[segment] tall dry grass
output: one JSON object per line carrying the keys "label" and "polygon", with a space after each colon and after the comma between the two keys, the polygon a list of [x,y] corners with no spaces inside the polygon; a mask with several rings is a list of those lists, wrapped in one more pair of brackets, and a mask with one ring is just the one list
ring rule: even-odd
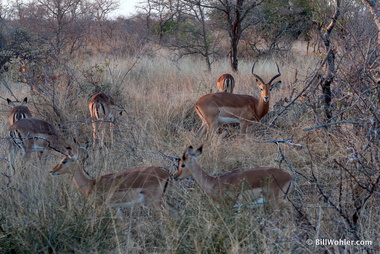
{"label": "tall dry grass", "polygon": [[[94,209],[74,186],[70,176],[51,177],[48,171],[63,157],[54,153],[40,161],[35,156],[27,161],[19,157],[13,166],[9,164],[9,141],[7,137],[7,117],[8,107],[3,99],[2,106],[3,116],[0,120],[2,139],[1,159],[0,252],[5,253],[257,253],[297,253],[338,252],[361,253],[378,251],[379,213],[379,199],[371,199],[361,211],[359,226],[354,234],[345,220],[334,207],[321,196],[320,188],[344,209],[351,209],[348,204],[352,202],[349,178],[333,163],[334,159],[345,158],[351,154],[337,136],[330,139],[323,130],[305,132],[304,128],[316,125],[315,112],[299,100],[279,117],[274,125],[269,124],[277,111],[254,125],[252,133],[245,137],[237,136],[238,130],[230,129],[231,134],[225,138],[213,134],[209,139],[196,140],[195,135],[200,125],[200,121],[193,108],[195,100],[215,89],[217,77],[228,71],[228,62],[216,62],[211,73],[206,72],[202,62],[197,59],[186,59],[175,62],[165,57],[142,57],[138,59],[104,58],[98,57],[70,63],[75,77],[73,84],[75,93],[69,93],[63,84],[57,87],[54,97],[30,94],[23,85],[14,83],[11,78],[4,80],[10,89],[2,88],[3,98],[10,97],[12,91],[19,100],[28,95],[31,109],[35,116],[55,124],[67,141],[73,145],[87,172],[93,177],[140,165],[151,165],[165,167],[174,172],[171,161],[161,156],[159,151],[171,156],[180,156],[186,146],[204,144],[204,152],[199,160],[207,172],[211,174],[262,166],[280,167],[297,177],[287,208],[283,212],[269,210],[265,207],[246,208],[240,213],[232,209],[220,208],[207,197],[193,181],[172,182],[166,196],[179,212],[178,218],[143,207],[124,209],[126,221],[116,220],[114,212],[106,210],[96,217]],[[271,111],[276,102],[288,98],[301,90],[318,64],[317,58],[288,56],[271,59],[259,59],[254,71],[266,81],[276,74],[276,61],[280,65],[282,85],[272,92]],[[91,127],[87,106],[90,96],[97,91],[102,91],[114,96],[123,114],[119,124],[119,130],[113,143],[108,142],[102,149],[85,148],[91,141]],[[253,61],[240,61],[238,74],[234,74],[236,81],[236,93],[258,95],[259,91],[250,74]],[[315,244],[308,244],[307,239],[353,239],[354,235],[373,242],[373,246],[319,246]],[[90,70],[100,78],[98,83],[91,85],[83,74],[85,70]],[[273,142],[287,139],[304,147]]]}

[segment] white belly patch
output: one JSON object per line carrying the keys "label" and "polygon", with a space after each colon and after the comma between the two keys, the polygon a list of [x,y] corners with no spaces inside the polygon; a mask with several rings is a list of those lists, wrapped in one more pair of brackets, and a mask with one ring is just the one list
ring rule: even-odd
{"label": "white belly patch", "polygon": [[239,119],[228,117],[220,117],[219,115],[218,120],[219,122],[223,124],[236,123],[240,123]]}

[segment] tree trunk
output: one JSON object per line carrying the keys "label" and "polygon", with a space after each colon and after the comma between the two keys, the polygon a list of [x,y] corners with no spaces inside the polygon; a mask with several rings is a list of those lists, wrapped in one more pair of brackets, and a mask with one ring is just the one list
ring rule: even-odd
{"label": "tree trunk", "polygon": [[336,51],[331,45],[330,36],[336,22],[340,14],[340,0],[336,0],[335,12],[333,18],[332,16],[331,21],[325,29],[320,24],[318,27],[319,34],[323,41],[327,52],[326,61],[325,75],[321,75],[320,82],[322,89],[324,100],[325,113],[327,121],[332,117],[331,106],[332,95],[331,88],[331,84],[332,84],[336,74],[335,63],[335,57]]}
{"label": "tree trunk", "polygon": [[[374,22],[376,25],[379,32],[380,30],[380,7],[375,5],[377,4],[377,0],[363,0],[364,3],[368,6],[369,6],[370,11],[373,17]],[[378,43],[380,46],[380,36],[378,36]]]}
{"label": "tree trunk", "polygon": [[234,72],[238,72],[238,58],[237,54],[238,50],[238,44],[240,39],[241,33],[241,11],[244,0],[237,0],[236,4],[234,7],[234,11],[235,13],[233,23],[232,22],[231,26],[230,37],[231,35],[230,42],[231,42],[230,61],[231,67]]}

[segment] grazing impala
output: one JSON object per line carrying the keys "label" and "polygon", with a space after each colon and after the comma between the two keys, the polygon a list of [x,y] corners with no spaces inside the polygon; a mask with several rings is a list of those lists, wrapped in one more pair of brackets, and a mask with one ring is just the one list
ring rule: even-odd
{"label": "grazing impala", "polygon": [[218,78],[217,83],[217,91],[220,92],[224,92],[233,93],[234,85],[235,87],[235,82],[233,76],[229,74],[224,74]]}
{"label": "grazing impala", "polygon": [[255,63],[252,68],[252,76],[256,77],[256,82],[262,91],[259,99],[248,95],[242,95],[222,92],[220,93],[208,94],[198,99],[195,105],[195,109],[202,121],[202,125],[197,135],[199,137],[203,135],[207,128],[207,132],[215,131],[219,124],[238,123],[240,124],[241,132],[243,134],[247,133],[248,127],[252,125],[254,121],[258,121],[268,113],[269,109],[270,91],[275,87],[281,83],[281,80],[273,84],[271,83],[281,75],[278,65],[277,66],[278,74],[273,77],[267,84],[254,72]]}
{"label": "grazing impala", "polygon": [[12,108],[8,117],[9,122],[11,125],[15,123],[17,121],[24,118],[31,118],[32,116],[32,115],[28,107],[26,106],[27,102],[27,98],[26,96],[21,104],[16,106],[11,100],[7,98],[7,102]]}
{"label": "grazing impala", "polygon": [[164,195],[170,180],[170,174],[166,171],[157,167],[138,167],[125,170],[120,172],[103,175],[95,179],[90,179],[84,171],[83,167],[78,161],[76,156],[67,156],[50,171],[51,175],[73,174],[73,180],[78,189],[97,207],[104,205],[108,207],[129,207],[134,205],[143,203],[151,205],[157,209],[165,209],[169,206],[164,200]]}
{"label": "grazing impala", "polygon": [[[100,126],[105,122],[109,122],[110,124],[111,138],[115,127],[115,123],[117,115],[117,110],[114,101],[110,96],[103,93],[98,93],[93,96],[90,101],[89,105],[89,109],[92,123],[93,131],[92,137],[95,139],[97,135],[100,128],[102,129],[102,133],[100,139],[103,144],[104,132],[105,131],[103,126]],[[121,115],[121,111],[119,114]]]}
{"label": "grazing impala", "polygon": [[184,152],[177,172],[174,177],[181,179],[192,176],[206,194],[214,200],[226,205],[232,206],[233,204],[240,203],[247,197],[255,199],[254,204],[260,204],[268,201],[272,201],[275,207],[279,207],[280,202],[285,200],[290,189],[293,178],[291,175],[278,168],[264,167],[254,168],[242,171],[228,173],[215,177],[208,175],[197,161],[202,152],[202,146],[195,151],[191,145]]}
{"label": "grazing impala", "polygon": [[30,118],[25,118],[19,120],[9,127],[9,135],[12,141],[16,146],[20,148],[22,153],[28,158],[33,151],[40,151],[42,157],[42,153],[48,148],[67,155],[72,155],[72,151],[71,146],[64,141],[58,134],[55,128],[50,124],[44,121],[38,119]]}

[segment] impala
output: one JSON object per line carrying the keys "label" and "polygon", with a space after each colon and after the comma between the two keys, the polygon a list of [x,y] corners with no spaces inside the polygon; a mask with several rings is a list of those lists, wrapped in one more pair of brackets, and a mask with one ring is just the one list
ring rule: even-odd
{"label": "impala", "polygon": [[202,145],[195,152],[192,146],[189,146],[184,152],[181,159],[178,170],[174,177],[180,179],[186,178],[192,176],[206,194],[214,200],[220,203],[228,205],[239,204],[247,197],[255,199],[254,205],[261,204],[265,202],[272,201],[277,208],[281,202],[286,200],[287,195],[290,189],[293,178],[291,175],[278,168],[264,167],[254,168],[243,171],[237,171],[213,177],[209,175],[205,172],[197,161],[202,152]]}
{"label": "impala", "polygon": [[[103,93],[98,93],[93,96],[90,101],[89,105],[89,109],[92,123],[93,131],[92,137],[95,139],[100,128],[102,128],[102,132],[100,140],[103,144],[104,134],[104,126],[100,126],[105,122],[109,122],[110,126],[111,138],[115,128],[115,124],[117,115],[117,110],[114,101],[110,96]],[[121,115],[121,112],[118,113]]]}
{"label": "impala", "polygon": [[156,209],[166,209],[169,204],[164,201],[164,195],[170,180],[170,174],[166,171],[157,167],[138,167],[115,173],[107,174],[94,179],[90,179],[85,172],[82,165],[78,161],[76,156],[67,156],[50,171],[51,175],[73,174],[73,180],[76,186],[90,201],[96,207],[104,205],[108,207],[130,207],[136,204],[146,204],[151,205]]}
{"label": "impala", "polygon": [[220,92],[224,92],[233,93],[234,85],[235,87],[235,82],[233,76],[229,74],[224,74],[218,78],[217,83],[217,91]]}
{"label": "impala", "polygon": [[252,76],[256,78],[256,82],[261,90],[260,98],[258,99],[252,96],[228,93],[224,92],[219,93],[207,94],[196,101],[195,108],[197,113],[202,121],[202,125],[198,132],[197,136],[199,137],[203,135],[207,128],[207,132],[215,131],[219,124],[239,123],[240,125],[242,135],[243,134],[247,133],[247,129],[252,125],[254,121],[258,121],[266,115],[269,111],[270,91],[282,82],[278,81],[272,85],[273,81],[281,75],[278,65],[277,66],[278,73],[266,84],[258,75],[254,73],[254,64],[252,68]]}
{"label": "impala", "polygon": [[32,115],[28,107],[26,106],[27,102],[27,98],[26,96],[21,104],[16,106],[11,100],[7,98],[7,102],[12,108],[8,116],[9,123],[12,125],[13,124],[17,121],[24,118],[31,118],[32,116]]}
{"label": "impala", "polygon": [[68,155],[72,155],[72,151],[71,146],[64,141],[58,134],[55,128],[50,124],[44,121],[38,119],[30,118],[25,118],[19,120],[9,127],[9,135],[12,141],[17,147],[21,149],[22,154],[28,158],[33,151],[40,151],[42,157],[42,153],[47,149],[52,149],[58,152]]}

